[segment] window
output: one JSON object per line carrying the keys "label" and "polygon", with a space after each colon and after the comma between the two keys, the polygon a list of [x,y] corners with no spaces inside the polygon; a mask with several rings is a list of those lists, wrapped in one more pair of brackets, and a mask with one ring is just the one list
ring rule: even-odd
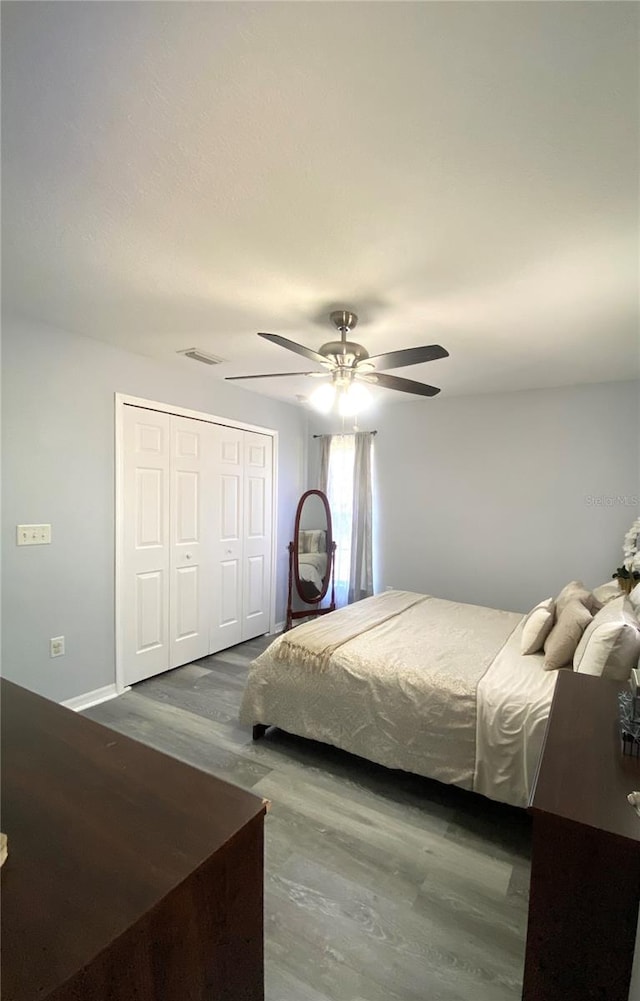
{"label": "window", "polygon": [[373,594],[372,551],[372,432],[329,436],[323,440],[325,482],[332,518],[333,539],[336,544],[334,575],[336,600],[338,607]]}
{"label": "window", "polygon": [[355,436],[332,436],[330,448],[327,493],[332,519],[333,538],[336,544],[334,575],[337,605],[342,606],[348,603],[351,561],[355,442]]}

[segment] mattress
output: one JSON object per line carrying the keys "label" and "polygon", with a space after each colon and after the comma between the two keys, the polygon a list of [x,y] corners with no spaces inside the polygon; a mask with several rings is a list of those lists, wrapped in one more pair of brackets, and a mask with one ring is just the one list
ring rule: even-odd
{"label": "mattress", "polygon": [[455,602],[410,592],[392,591],[367,599],[296,628],[280,636],[251,666],[241,708],[241,722],[271,724],[293,733],[328,743],[392,768],[398,768],[483,793],[489,797],[521,806],[527,803],[555,681],[555,673],[542,671],[541,656],[520,657],[519,640],[523,617],[516,613]]}

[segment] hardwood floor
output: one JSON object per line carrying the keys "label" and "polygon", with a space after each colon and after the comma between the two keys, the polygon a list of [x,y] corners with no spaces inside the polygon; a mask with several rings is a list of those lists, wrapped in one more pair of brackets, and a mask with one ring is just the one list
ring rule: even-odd
{"label": "hardwood floor", "polygon": [[142,683],[126,695],[86,711],[86,715],[130,736],[272,800],[272,809],[266,820],[265,939],[267,1001],[515,1001],[520,998],[526,928],[531,826],[524,812],[406,773],[391,771],[338,750],[273,729],[254,744],[250,728],[238,725],[237,714],[249,662],[270,643],[265,636]]}

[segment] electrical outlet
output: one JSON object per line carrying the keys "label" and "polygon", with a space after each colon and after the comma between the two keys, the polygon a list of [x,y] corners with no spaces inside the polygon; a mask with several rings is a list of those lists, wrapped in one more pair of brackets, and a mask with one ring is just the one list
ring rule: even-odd
{"label": "electrical outlet", "polygon": [[63,656],[65,653],[65,636],[60,636],[50,639],[50,657],[53,658]]}
{"label": "electrical outlet", "polygon": [[16,528],[16,541],[18,546],[51,544],[51,524],[41,524],[37,525],[31,524],[26,525],[18,525]]}

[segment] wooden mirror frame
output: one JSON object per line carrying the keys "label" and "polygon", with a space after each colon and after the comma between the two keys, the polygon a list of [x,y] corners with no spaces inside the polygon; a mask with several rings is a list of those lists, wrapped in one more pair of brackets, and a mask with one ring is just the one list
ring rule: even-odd
{"label": "wooden mirror frame", "polygon": [[[294,530],[294,541],[289,543],[289,579],[286,630],[292,628],[292,620],[326,613],[335,610],[335,599],[334,570],[336,544],[333,540],[331,512],[328,499],[322,490],[312,489],[306,491],[301,497],[297,505]],[[312,496],[318,496],[324,505],[326,520],[326,545],[327,567],[322,590],[317,597],[308,598],[303,595],[298,569],[300,522],[305,501]],[[292,607],[293,587],[294,581],[297,597],[307,605],[317,606],[324,600],[331,585],[331,600],[329,606],[323,608],[315,607],[294,611]]]}
{"label": "wooden mirror frame", "polygon": [[[332,524],[331,513],[327,497],[321,490],[313,489],[305,492],[300,499],[296,512],[294,532],[294,573],[296,589],[299,597],[308,604],[319,604],[325,597],[329,588],[331,563],[330,557],[332,550]],[[304,598],[302,583],[299,574],[299,551],[300,523],[305,502],[312,496],[318,496],[324,505],[326,524],[326,541],[327,571],[324,578],[323,588],[316,598]]]}

